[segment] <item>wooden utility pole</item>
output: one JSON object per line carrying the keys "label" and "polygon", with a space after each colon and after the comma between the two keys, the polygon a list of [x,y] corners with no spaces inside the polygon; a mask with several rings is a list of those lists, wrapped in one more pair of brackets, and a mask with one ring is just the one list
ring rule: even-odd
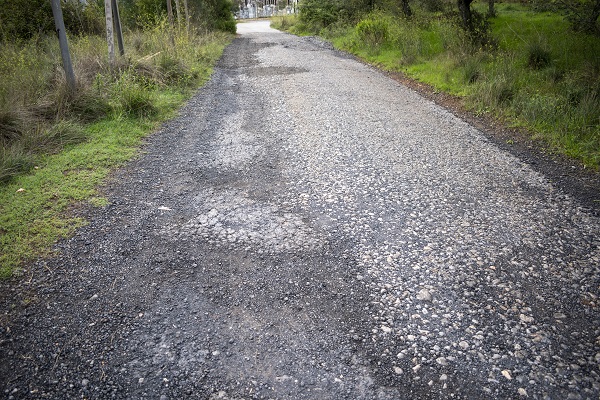
{"label": "wooden utility pole", "polygon": [[112,12],[114,20],[114,26],[116,31],[118,47],[119,47],[119,52],[122,57],[125,54],[124,47],[122,30],[121,26],[119,10],[117,0],[112,0]]}
{"label": "wooden utility pole", "polygon": [[113,32],[113,21],[112,4],[112,0],[105,0],[105,7],[106,29],[108,49],[108,53],[109,63],[113,66],[115,59],[114,37]]}
{"label": "wooden utility pole", "polygon": [[76,82],[71,60],[65,28],[62,11],[60,4],[60,0],[51,0],[51,5],[55,22],[56,31],[58,36],[62,60],[64,70],[67,83],[70,90],[75,90],[76,86]]}

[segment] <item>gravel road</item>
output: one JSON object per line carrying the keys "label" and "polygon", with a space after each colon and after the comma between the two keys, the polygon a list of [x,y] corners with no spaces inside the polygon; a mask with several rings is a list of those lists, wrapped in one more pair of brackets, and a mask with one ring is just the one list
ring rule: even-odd
{"label": "gravel road", "polygon": [[0,391],[6,399],[447,399],[598,399],[600,395],[600,219],[521,160],[494,145],[486,136],[449,112],[380,73],[313,38],[299,38],[269,29],[267,22],[240,24],[238,38],[228,47],[211,80],[182,110],[180,115],[147,140],[142,157],[116,173],[106,191],[110,206],[89,212],[90,224],[57,246],[60,256],[34,264],[21,285],[1,286]]}

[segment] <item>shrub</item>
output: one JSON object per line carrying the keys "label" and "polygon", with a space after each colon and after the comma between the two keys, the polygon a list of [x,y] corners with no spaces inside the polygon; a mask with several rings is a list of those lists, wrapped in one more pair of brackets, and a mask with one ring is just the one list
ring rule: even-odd
{"label": "shrub", "polygon": [[360,21],[355,28],[358,38],[368,46],[377,47],[387,43],[389,38],[389,27],[387,21],[384,19],[376,16]]}
{"label": "shrub", "polygon": [[337,15],[341,9],[336,4],[330,1],[310,0],[306,0],[300,4],[300,21],[306,23],[311,30],[318,31],[334,23],[337,19]]}

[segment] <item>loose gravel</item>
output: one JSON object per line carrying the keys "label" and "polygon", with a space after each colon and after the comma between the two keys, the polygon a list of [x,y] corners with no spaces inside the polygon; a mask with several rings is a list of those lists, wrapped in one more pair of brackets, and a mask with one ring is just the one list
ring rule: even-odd
{"label": "loose gravel", "polygon": [[175,118],[149,139],[142,156],[117,173],[106,191],[111,205],[89,215],[91,222],[73,238],[57,245],[60,255],[30,267],[30,280],[3,288],[0,342],[0,388],[5,398],[226,399],[426,399],[467,398],[598,399],[600,395],[600,219],[529,166],[493,144],[482,133],[432,102],[315,38],[300,38],[270,30],[264,21],[239,25],[240,36],[226,51],[211,80]]}

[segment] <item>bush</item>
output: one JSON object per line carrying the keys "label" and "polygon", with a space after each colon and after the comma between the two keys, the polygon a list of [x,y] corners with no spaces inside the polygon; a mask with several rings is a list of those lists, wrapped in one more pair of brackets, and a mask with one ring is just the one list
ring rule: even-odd
{"label": "bush", "polygon": [[[12,0],[4,2],[0,8],[0,39],[4,41],[18,39],[29,39],[44,34],[49,34],[55,31],[54,20],[49,0]],[[67,31],[73,34],[101,34],[104,30],[104,9],[92,0],[87,4],[78,0],[61,0],[64,21]]]}
{"label": "bush", "polygon": [[306,0],[300,4],[300,21],[307,24],[312,30],[317,32],[337,21],[337,15],[341,9],[336,4],[330,1],[312,0]]}
{"label": "bush", "polygon": [[368,46],[373,47],[378,47],[387,43],[389,38],[389,27],[387,22],[385,19],[374,16],[370,18],[360,21],[355,28],[358,38]]}

